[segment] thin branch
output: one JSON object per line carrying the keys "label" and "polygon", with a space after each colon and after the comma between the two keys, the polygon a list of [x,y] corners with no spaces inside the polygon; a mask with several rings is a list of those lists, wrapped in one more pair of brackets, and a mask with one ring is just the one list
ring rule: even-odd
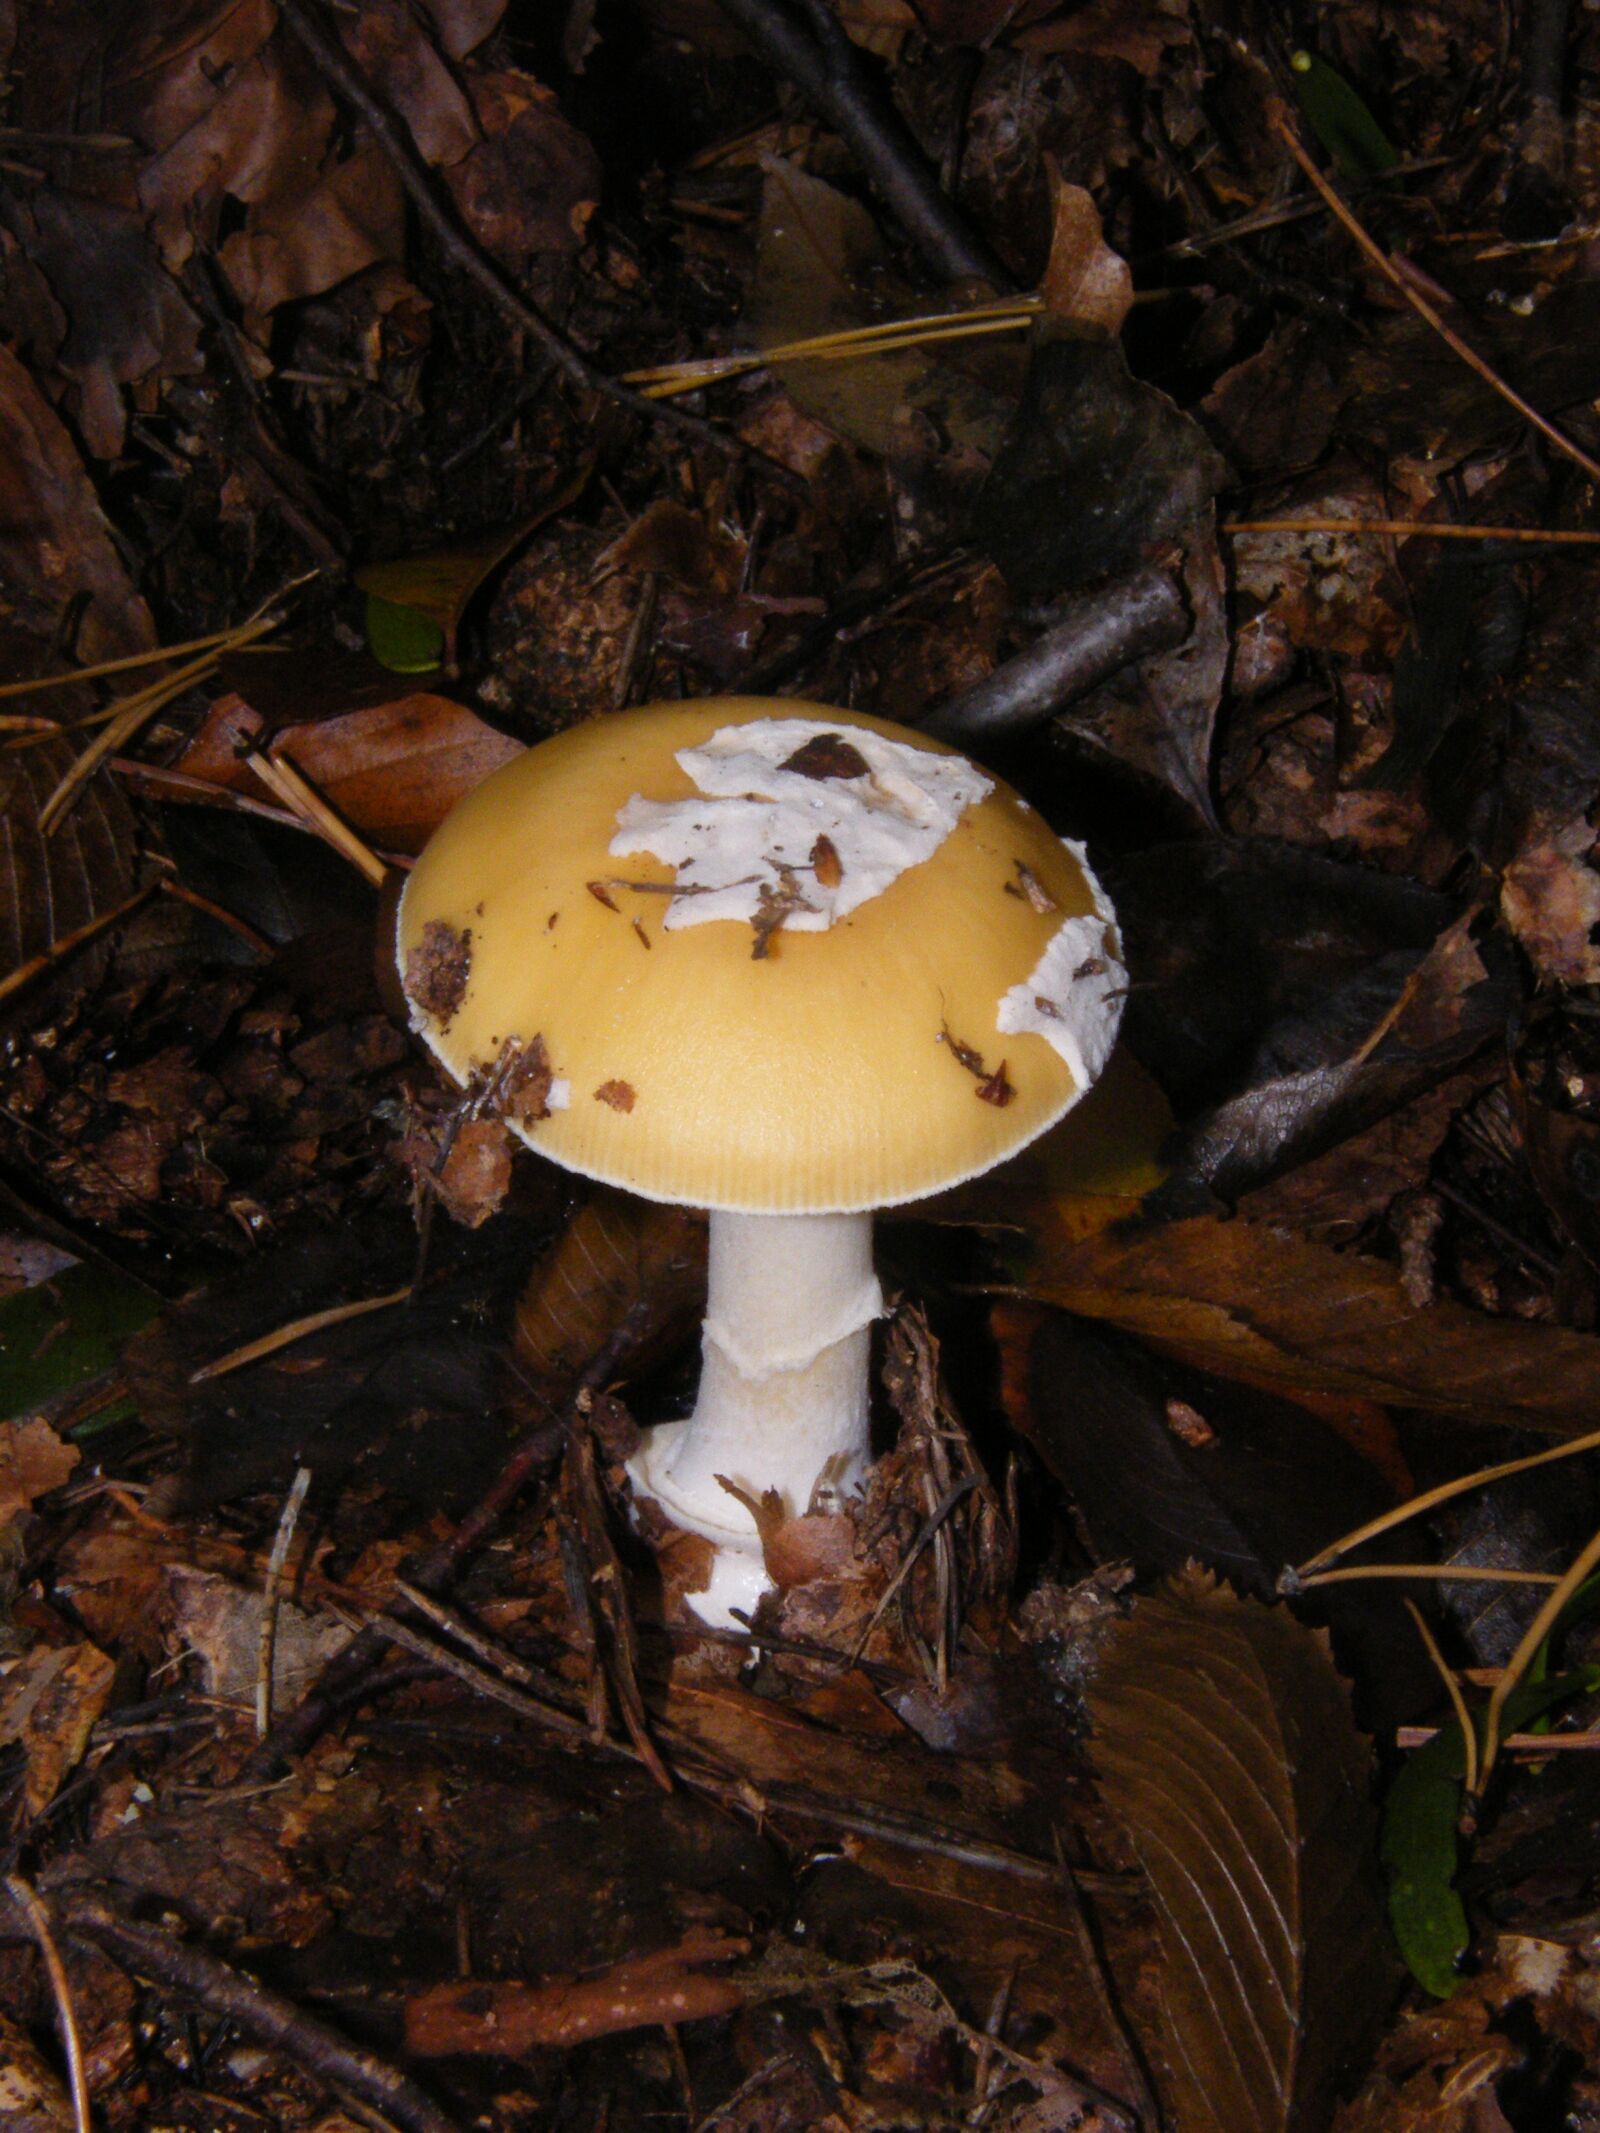
{"label": "thin branch", "polygon": [[1023,651],[950,700],[921,723],[924,732],[965,745],[1025,730],[1042,722],[1060,708],[1134,662],[1182,642],[1191,623],[1182,595],[1167,573],[1144,566],[1106,586],[1058,607],[1050,626]]}
{"label": "thin branch", "polygon": [[1600,545],[1600,531],[1535,529],[1521,527],[1472,525],[1405,519],[1309,517],[1266,520],[1237,520],[1221,522],[1218,531],[1231,536],[1292,533],[1347,534],[1473,541],[1497,541],[1541,545]]}
{"label": "thin branch", "polygon": [[[323,1668],[311,1690],[256,1748],[240,1776],[240,1782],[252,1784],[277,1775],[288,1761],[305,1750],[382,1661],[391,1641],[382,1620],[365,1627]],[[437,1595],[448,1586],[461,1564],[478,1549],[532,1476],[555,1460],[565,1441],[566,1421],[543,1420],[526,1431],[509,1454],[493,1484],[451,1535],[406,1569],[409,1581],[424,1591]],[[568,1410],[576,1417],[579,1402],[609,1381],[637,1338],[642,1312],[636,1307],[622,1318],[607,1342],[581,1374]]]}
{"label": "thin branch", "polygon": [[259,1633],[255,1714],[257,1739],[266,1739],[271,1727],[276,1637],[287,1559],[302,1508],[313,1477],[310,1466],[300,1465],[282,1507],[265,1575],[262,1613]]}
{"label": "thin branch", "polygon": [[801,20],[787,0],[719,0],[723,10],[772,68],[795,85],[848,145],[928,266],[947,282],[974,278],[1004,292],[1012,286],[1010,275],[939,185],[937,175],[909,130],[884,96],[877,92],[861,56],[825,0],[800,0]]}
{"label": "thin branch", "polygon": [[1592,480],[1600,484],[1600,464],[1525,400],[1452,328],[1358,220],[1308,155],[1286,108],[1279,103],[1272,114],[1272,126],[1333,213],[1369,259],[1415,311],[1474,373],[1561,453],[1579,467]]}
{"label": "thin branch", "polygon": [[72,1891],[56,1898],[58,1913],[71,1936],[92,1943],[136,1973],[185,1996],[210,2013],[224,2017],[302,2066],[324,2083],[347,2090],[406,2133],[459,2133],[457,2118],[440,2110],[407,2075],[284,1997],[198,1947],[178,1943],[163,1932],[126,1918],[104,1895]]}
{"label": "thin branch", "polygon": [[1295,1583],[1367,1541],[1468,1490],[1600,1446],[1600,1429],[1540,1452],[1472,1472],[1440,1484],[1362,1524],[1320,1550],[1288,1574],[1287,1592],[1296,1589]]}
{"label": "thin branch", "polygon": [[50,948],[17,967],[0,979],[0,1004],[16,994],[99,935],[129,918],[158,892],[162,883],[157,878],[110,910],[99,914],[56,940]]}
{"label": "thin branch", "polygon": [[630,411],[667,426],[688,440],[727,455],[750,456],[743,442],[684,412],[659,405],[606,375],[589,361],[515,289],[501,268],[464,228],[404,122],[374,90],[335,34],[326,26],[315,0],[279,0],[279,13],[293,36],[304,46],[322,76],[357,113],[392,166],[419,217],[446,256],[487,294],[504,316],[532,339],[571,382]]}
{"label": "thin branch", "polygon": [[7,1887],[25,1917],[37,1943],[53,1993],[63,2045],[68,2064],[76,2133],[91,2133],[91,2105],[79,2027],[64,1964],[54,1936],[48,1912],[33,1887],[20,1875],[7,1876]]}

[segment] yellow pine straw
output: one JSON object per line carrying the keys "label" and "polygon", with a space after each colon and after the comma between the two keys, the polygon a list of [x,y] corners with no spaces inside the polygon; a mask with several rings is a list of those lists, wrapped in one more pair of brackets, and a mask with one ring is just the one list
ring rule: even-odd
{"label": "yellow pine straw", "polygon": [[1410,519],[1378,519],[1331,517],[1296,517],[1266,520],[1234,520],[1222,522],[1218,531],[1231,536],[1294,533],[1380,535],[1401,538],[1428,537],[1449,540],[1501,541],[1545,545],[1600,545],[1600,531],[1578,530],[1548,530],[1524,527],[1471,525]]}
{"label": "yellow pine straw", "polygon": [[323,798],[286,755],[258,752],[249,758],[252,769],[306,825],[320,835],[376,888],[383,888],[389,871],[385,864]]}
{"label": "yellow pine straw", "polygon": [[639,387],[647,398],[668,398],[791,360],[830,361],[858,359],[930,343],[1019,330],[1032,322],[1042,309],[1039,299],[1031,297],[965,311],[933,314],[917,319],[892,321],[778,344],[756,352],[644,368],[625,375],[623,382]]}
{"label": "yellow pine straw", "polygon": [[1332,1569],[1303,1576],[1295,1574],[1291,1590],[1298,1591],[1341,1582],[1418,1579],[1469,1582],[1552,1585],[1559,1582],[1558,1574],[1462,1564],[1438,1564],[1417,1562],[1398,1564],[1388,1563]]}
{"label": "yellow pine straw", "polygon": [[32,1885],[17,1873],[6,1877],[6,1886],[36,1940],[55,2002],[59,2029],[68,2066],[75,2133],[92,2133],[91,2099],[80,2032],[68,1977],[47,1909]]}
{"label": "yellow pine straw", "polygon": [[412,1293],[410,1284],[381,1295],[333,1306],[296,1318],[192,1371],[188,1380],[191,1385],[213,1380],[253,1363],[316,1332],[325,1330],[366,1314],[406,1301]]}
{"label": "yellow pine straw", "polygon": [[742,363],[756,365],[841,347],[857,348],[883,338],[913,333],[921,330],[993,319],[1010,319],[1035,316],[1041,307],[1040,298],[1030,295],[910,318],[889,319],[801,338],[745,354],[689,360],[642,368],[625,374],[624,383],[647,383],[705,372],[714,366]]}
{"label": "yellow pine straw", "polygon": [[1374,239],[1313,162],[1303,144],[1286,105],[1275,99],[1270,111],[1270,127],[1284,143],[1325,204],[1369,260],[1453,353],[1555,448],[1594,481],[1600,482],[1600,462],[1586,452],[1555,423],[1538,411],[1444,320],[1440,312],[1403,272],[1392,256]]}
{"label": "yellow pine straw", "polygon": [[1500,1744],[1500,1723],[1507,1698],[1520,1681],[1565,1604],[1600,1562],[1600,1530],[1599,1528],[1541,1604],[1491,1694],[1485,1718],[1485,1742],[1478,1790],[1480,1794],[1492,1773]]}
{"label": "yellow pine straw", "polygon": [[1430,1660],[1444,1685],[1462,1735],[1464,1759],[1464,1790],[1469,1799],[1477,1795],[1478,1745],[1476,1730],[1469,1715],[1460,1684],[1454,1672],[1448,1665],[1425,1619],[1413,1601],[1406,1597],[1404,1604],[1411,1616]]}
{"label": "yellow pine straw", "polygon": [[178,644],[153,647],[147,651],[56,674],[0,685],[0,701],[71,684],[91,681],[226,645],[237,633],[237,626]]}
{"label": "yellow pine straw", "polygon": [[0,979],[0,1003],[4,1002],[98,935],[130,917],[157,893],[161,886],[159,879],[151,881],[115,907],[97,915],[53,942],[50,948],[16,967]]}
{"label": "yellow pine straw", "polygon": [[[135,735],[164,704],[216,669],[220,651],[242,649],[281,625],[286,597],[318,574],[311,570],[291,580],[241,624],[207,639],[192,640],[188,646],[166,647],[132,662],[141,665],[172,658],[189,649],[200,653],[176,671],[77,722],[81,725],[101,725],[104,729],[77,760],[40,811],[39,828],[48,834],[100,763]],[[97,669],[81,670],[70,679],[116,669],[116,662]]]}
{"label": "yellow pine straw", "polygon": [[93,716],[103,729],[76,759],[39,810],[39,828],[46,834],[52,833],[76,797],[104,759],[115,752],[169,702],[217,669],[216,655],[208,652]]}
{"label": "yellow pine straw", "polygon": [[1366,1541],[1472,1488],[1595,1448],[1600,1445],[1599,1429],[1541,1452],[1475,1471],[1426,1491],[1349,1532],[1306,1560],[1294,1574],[1300,1581]]}

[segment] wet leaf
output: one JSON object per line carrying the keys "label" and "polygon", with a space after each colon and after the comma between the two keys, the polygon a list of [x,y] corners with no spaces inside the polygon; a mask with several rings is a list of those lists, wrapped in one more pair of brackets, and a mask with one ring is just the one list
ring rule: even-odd
{"label": "wet leaf", "polygon": [[518,1299],[513,1339],[517,1363],[532,1391],[545,1402],[555,1399],[601,1351],[630,1313],[636,1315],[637,1333],[630,1351],[629,1368],[637,1368],[689,1338],[705,1306],[705,1222],[695,1212],[652,1202],[606,1188],[597,1188],[582,1204],[550,1252],[535,1269]]}
{"label": "wet leaf", "polygon": [[[1466,1749],[1458,1724],[1447,1719],[1433,1738],[1411,1754],[1388,1790],[1383,1811],[1380,1854],[1389,1874],[1388,1908],[1391,1927],[1407,1965],[1418,1982],[1438,1998],[1449,1998],[1459,1982],[1458,1965],[1471,1940],[1465,1908],[1455,1885],[1461,1850],[1459,1826]],[[1543,1682],[1527,1682],[1508,1698],[1502,1714],[1502,1735],[1526,1730],[1531,1723],[1576,1696],[1600,1688],[1600,1669],[1586,1668]]]}
{"label": "wet leaf", "polygon": [[523,70],[510,68],[496,71],[473,70],[470,80],[472,106],[481,137],[467,155],[446,171],[446,183],[480,244],[521,271],[540,255],[570,255],[578,252],[599,200],[604,174],[591,142],[564,116],[553,92]]}
{"label": "wet leaf", "polygon": [[444,630],[435,619],[418,608],[402,605],[369,592],[365,604],[365,631],[372,653],[385,668],[400,674],[416,674],[436,671],[442,663],[445,640]]}
{"label": "wet leaf", "polygon": [[576,473],[554,483],[538,509],[511,529],[488,533],[480,538],[398,560],[368,564],[355,573],[355,584],[370,597],[411,612],[433,623],[442,634],[446,663],[454,664],[458,631],[472,598],[483,584],[537,529],[576,498],[587,484],[593,462],[585,462]]}
{"label": "wet leaf", "polygon": [[[757,345],[764,348],[938,309],[916,298],[895,269],[874,221],[861,205],[822,180],[776,158],[766,161],[757,269],[749,306],[749,323]],[[839,362],[788,358],[773,366],[795,404],[841,436],[885,458],[896,448],[896,413],[907,406],[935,415],[943,442],[991,452],[998,442],[1010,404],[968,371],[939,358],[938,346],[921,346]],[[1010,366],[1017,357],[985,355],[984,361]]]}
{"label": "wet leaf", "polygon": [[1421,1310],[1409,1300],[1396,1269],[1352,1252],[1345,1254],[1245,1220],[1187,1219],[1160,1226],[1132,1224],[1075,1242],[1065,1234],[1072,1210],[1058,1217],[1047,1201],[1033,1203],[1037,1255],[1023,1281],[1029,1293],[1081,1315],[1104,1320],[1214,1372],[1256,1379],[1293,1392],[1329,1392],[1448,1412],[1485,1425],[1514,1424],[1556,1438],[1591,1429],[1600,1385],[1600,1340],[1550,1325],[1495,1318],[1442,1298]]}
{"label": "wet leaf", "polygon": [[1023,601],[1041,602],[1146,560],[1149,542],[1179,536],[1201,515],[1225,478],[1226,469],[1198,426],[1164,394],[1132,376],[1118,345],[1101,337],[1047,339],[1036,348],[1023,395],[977,505],[973,533]]}
{"label": "wet leaf", "polygon": [[83,623],[76,635],[76,649],[83,662],[149,649],[156,634],[144,602],[137,596],[112,541],[109,526],[66,429],[18,358],[0,345],[0,559],[14,604],[9,618],[43,638],[52,638],[70,602],[87,596]]}
{"label": "wet leaf", "polygon": [[0,1744],[21,1744],[26,1754],[25,1804],[29,1815],[39,1814],[55,1796],[67,1774],[81,1761],[91,1730],[109,1702],[116,1663],[90,1642],[61,1646],[38,1645],[13,1663],[0,1682]]}
{"label": "wet leaf", "polygon": [[1180,2126],[1238,2133],[1283,2133],[1326,2123],[1339,2073],[1367,2041],[1390,1993],[1382,1949],[1369,1757],[1323,1639],[1281,1609],[1265,1609],[1192,1572],[1143,1602],[1113,1631],[1090,1692],[1095,1754],[1109,1805],[1124,1825],[1145,1869],[1158,1918],[1163,2055],[1169,2079],[1164,2098]]}
{"label": "wet leaf", "polygon": [[1381,177],[1398,163],[1400,155],[1360,95],[1339,71],[1314,53],[1303,49],[1293,52],[1290,62],[1295,96],[1308,122],[1344,176],[1357,179]]}
{"label": "wet leaf", "polygon": [[101,1265],[78,1265],[0,1304],[0,1415],[10,1417],[27,1413],[112,1368],[125,1341],[154,1317],[160,1299],[148,1288]]}
{"label": "wet leaf", "polygon": [[[417,853],[456,800],[523,750],[452,698],[417,692],[305,726],[282,726],[275,738],[299,770],[351,827],[384,849]],[[265,722],[238,695],[220,697],[174,769],[227,792],[265,796],[248,763],[247,746],[265,733]]]}

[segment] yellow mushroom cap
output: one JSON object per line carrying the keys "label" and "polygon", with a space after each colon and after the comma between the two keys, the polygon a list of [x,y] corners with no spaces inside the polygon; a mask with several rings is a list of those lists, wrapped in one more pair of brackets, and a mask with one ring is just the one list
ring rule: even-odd
{"label": "yellow mushroom cap", "polygon": [[[852,1212],[916,1199],[983,1172],[1054,1124],[1083,1093],[1112,1044],[1124,982],[1112,913],[1077,848],[1064,844],[1023,800],[940,742],[882,720],[797,701],[725,698],[649,707],[597,719],[540,744],[487,779],[454,809],[416,862],[400,905],[397,948],[416,1028],[458,1082],[477,1083],[519,1060],[535,1064],[531,1102],[506,1111],[520,1137],[567,1168],[659,1200],[753,1213]],[[846,899],[851,864],[825,836],[784,876],[775,931],[743,918],[695,919],[688,880],[624,824],[688,801],[679,821],[743,805],[743,794],[712,801],[679,757],[738,727],[753,729],[720,746],[766,745],[778,722],[808,721],[848,773],[873,738],[911,750],[910,781],[966,778],[971,797],[921,857],[819,931],[803,905]],[[877,800],[880,781],[809,769],[821,823],[842,782]]]}

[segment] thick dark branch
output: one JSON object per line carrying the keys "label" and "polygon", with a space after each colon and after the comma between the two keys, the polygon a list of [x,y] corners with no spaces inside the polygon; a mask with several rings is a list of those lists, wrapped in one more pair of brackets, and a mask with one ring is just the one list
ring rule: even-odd
{"label": "thick dark branch", "polygon": [[722,8],[772,68],[795,85],[850,147],[872,183],[932,271],[948,282],[974,278],[1003,291],[1012,286],[1007,272],[940,187],[936,173],[898,115],[876,91],[858,53],[825,0],[800,0],[806,20],[801,21],[786,0],[720,0]]}
{"label": "thick dark branch", "polygon": [[126,1918],[103,1893],[67,1890],[54,1896],[51,1907],[70,1937],[91,1943],[140,1976],[189,1999],[208,2012],[227,2019],[333,2087],[347,2091],[407,2133],[457,2133],[457,2121],[434,2104],[408,2076],[292,2002],[200,1948],[176,1941],[164,1932]]}
{"label": "thick dark branch", "polygon": [[922,731],[965,745],[1036,726],[1069,702],[1135,661],[1181,643],[1191,623],[1180,590],[1166,573],[1146,566],[1055,609],[1052,624],[1034,642],[979,683],[960,693],[922,722]]}
{"label": "thick dark branch", "polygon": [[593,365],[517,292],[502,270],[463,227],[403,121],[372,88],[337,38],[324,24],[316,0],[279,0],[279,12],[291,33],[302,43],[327,83],[358,114],[393,167],[416,212],[446,256],[484,291],[507,319],[529,336],[569,381],[651,421],[664,424],[692,442],[735,456],[750,457],[743,444],[706,422],[664,402],[653,401],[614,380]]}

